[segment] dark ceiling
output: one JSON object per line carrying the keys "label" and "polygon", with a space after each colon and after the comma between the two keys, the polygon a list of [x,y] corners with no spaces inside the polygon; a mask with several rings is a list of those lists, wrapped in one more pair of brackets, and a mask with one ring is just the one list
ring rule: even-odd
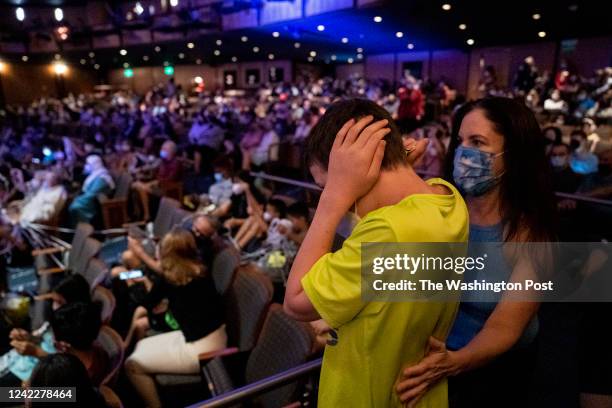
{"label": "dark ceiling", "polygon": [[[61,57],[73,63],[84,61],[87,66],[100,65],[102,69],[130,64],[131,66],[191,63],[198,61],[210,64],[267,59],[270,53],[275,58],[334,63],[358,62],[364,56],[381,53],[452,48],[468,48],[472,46],[499,45],[611,35],[612,2],[574,0],[541,1],[398,0],[384,1],[373,7],[337,11],[300,19],[248,29],[219,32],[216,24],[205,24],[193,19],[186,8],[189,0],[181,0],[181,7],[174,10],[175,18],[180,24],[162,28],[150,20],[128,22],[110,18],[107,30],[97,31],[79,21],[66,21],[72,28],[71,37],[66,41],[85,45],[81,51],[61,51]],[[123,38],[130,35],[135,28],[151,30],[153,33],[167,31],[181,34],[182,39],[168,42],[158,41],[144,45],[126,46],[110,49],[91,49],[92,37],[112,33],[121,33]],[[1,0],[0,5],[0,36],[5,40],[28,42],[33,30],[42,36],[48,22],[51,37],[54,22],[41,21],[38,25],[16,23],[14,8],[15,1]],[[20,2],[24,8],[39,6],[83,6],[84,1],[55,0],[33,0]],[[27,53],[28,61],[49,61],[54,53]],[[136,2],[109,1],[108,10],[123,10]],[[24,53],[3,52],[3,58],[20,60]],[[119,48],[125,48],[128,53],[124,56],[119,54]],[[451,4],[450,10],[443,10],[443,3]],[[374,22],[374,17],[382,17],[381,23]],[[467,45],[467,39],[473,39],[474,45]],[[195,32],[202,33],[205,28],[209,32],[195,36]],[[460,24],[466,24],[464,31],[459,28]],[[321,25],[325,27],[322,32],[316,28]],[[93,59],[88,55],[91,51],[95,52]],[[193,41],[193,49],[186,45]],[[540,19],[534,19],[534,14],[539,14]]]}

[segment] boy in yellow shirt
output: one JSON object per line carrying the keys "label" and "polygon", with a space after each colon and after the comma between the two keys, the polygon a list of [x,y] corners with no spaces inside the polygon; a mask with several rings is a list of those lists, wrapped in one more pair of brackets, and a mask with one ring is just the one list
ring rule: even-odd
{"label": "boy in yellow shirt", "polygon": [[[414,171],[407,158],[400,133],[388,112],[370,100],[353,99],[334,103],[312,130],[306,142],[306,160],[315,181],[324,188],[312,223],[296,257],[287,283],[284,310],[298,320],[311,321],[322,318],[337,331],[338,343],[325,349],[319,392],[319,407],[385,407],[402,406],[393,389],[404,363],[418,361],[424,356],[430,335],[445,340],[455,315],[457,303],[413,302],[364,302],[361,297],[361,244],[367,242],[466,242],[468,235],[468,213],[463,199],[455,188],[441,179],[422,180]],[[338,252],[329,253],[336,228],[343,215],[353,207],[357,215],[363,217]],[[446,382],[441,382],[427,392],[417,406],[441,408],[448,405]]]}

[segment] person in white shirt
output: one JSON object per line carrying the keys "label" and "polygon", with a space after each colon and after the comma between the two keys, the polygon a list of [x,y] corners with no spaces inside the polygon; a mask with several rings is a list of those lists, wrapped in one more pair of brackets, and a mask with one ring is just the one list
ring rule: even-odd
{"label": "person in white shirt", "polygon": [[544,103],[544,110],[552,112],[567,112],[568,108],[567,102],[561,99],[560,91],[556,89],[551,92],[550,98],[546,99]]}
{"label": "person in white shirt", "polygon": [[67,194],[65,188],[61,185],[59,174],[52,171],[46,172],[42,186],[36,192],[24,205],[21,209],[19,221],[23,226],[29,223],[49,223],[57,216],[62,209],[67,199]]}
{"label": "person in white shirt", "polygon": [[251,165],[260,166],[270,161],[274,161],[278,160],[278,145],[280,140],[278,135],[273,129],[271,124],[267,120],[262,122],[262,127],[265,129],[264,134],[259,144],[256,146],[243,152],[243,154],[248,154],[249,158],[249,167]]}

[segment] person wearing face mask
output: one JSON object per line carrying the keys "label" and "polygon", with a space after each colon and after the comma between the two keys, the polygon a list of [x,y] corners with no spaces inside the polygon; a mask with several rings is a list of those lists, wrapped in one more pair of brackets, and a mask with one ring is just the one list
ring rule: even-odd
{"label": "person wearing face mask", "polygon": [[100,194],[110,195],[115,188],[115,184],[111,175],[105,166],[101,157],[96,155],[87,156],[84,172],[86,178],[83,185],[81,194],[74,198],[69,207],[69,212],[71,221],[71,225],[75,225],[79,222],[91,223],[99,211],[97,197]]}
{"label": "person wearing face mask", "polygon": [[56,218],[66,202],[67,197],[67,193],[64,187],[61,183],[60,177],[58,173],[53,171],[46,172],[44,181],[41,187],[25,204],[21,209],[19,217],[19,222],[23,225],[30,223],[48,223]]}
{"label": "person wearing face mask", "polygon": [[612,149],[609,149],[600,153],[599,158],[598,171],[585,177],[584,181],[580,186],[578,190],[579,194],[584,194],[590,197],[604,199],[612,199]]}
{"label": "person wearing face mask", "polygon": [[[486,273],[488,278],[511,281],[514,274],[533,270],[528,259],[509,260],[504,252],[504,244],[516,242],[547,242],[554,239],[556,204],[551,186],[550,166],[544,153],[544,140],[538,124],[532,112],[519,102],[506,98],[494,97],[471,102],[459,109],[454,118],[452,139],[447,160],[446,173],[465,197],[470,217],[469,242],[490,242],[488,249],[488,267],[481,272],[470,271],[465,273],[464,280],[479,279],[478,273]],[[413,404],[421,398],[426,391],[448,378],[450,407],[510,407],[527,406],[531,374],[535,369],[535,340],[539,325],[536,315],[539,306],[538,302],[502,301],[510,294],[500,293],[496,303],[493,299],[482,302],[476,293],[463,293],[458,313],[447,341],[430,337],[428,351],[419,363],[412,363],[402,371],[396,390],[403,403]],[[550,373],[552,378],[559,373]]]}
{"label": "person wearing face mask", "polygon": [[598,157],[589,150],[586,133],[581,130],[574,130],[570,136],[570,147],[572,151],[570,159],[570,165],[573,171],[579,174],[586,175],[598,172],[597,171],[598,165]]}
{"label": "person wearing face mask", "polygon": [[205,205],[211,205],[215,208],[208,214],[218,218],[222,218],[228,215],[231,209],[232,203],[231,199],[233,192],[233,184],[232,180],[233,172],[233,162],[229,157],[221,156],[213,162],[214,176],[214,183],[209,187],[208,194],[201,199]]}
{"label": "person wearing face mask", "polygon": [[[276,199],[270,199],[263,208],[257,203],[249,203],[250,212],[249,216],[234,235],[233,240],[239,249],[251,249],[259,243],[263,245],[269,244],[271,246],[277,245],[283,237],[279,230],[285,217],[286,205],[283,201]],[[264,243],[257,242],[265,237]]]}
{"label": "person wearing face mask", "polygon": [[560,143],[553,143],[550,149],[549,154],[550,163],[553,170],[552,175],[552,187],[555,192],[571,193],[575,193],[581,182],[583,177],[572,170],[569,164],[570,154],[570,148],[567,144],[559,142]]}

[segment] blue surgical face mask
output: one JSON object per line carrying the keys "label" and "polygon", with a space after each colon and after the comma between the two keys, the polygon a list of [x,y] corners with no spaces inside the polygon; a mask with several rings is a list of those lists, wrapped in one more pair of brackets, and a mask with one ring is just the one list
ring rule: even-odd
{"label": "blue surgical face mask", "polygon": [[216,172],[214,174],[214,178],[216,182],[219,182],[223,180],[224,178],[222,173]]}
{"label": "blue surgical face mask", "polygon": [[168,157],[168,152],[163,150],[161,150],[160,153],[160,157],[163,159],[167,159]]}
{"label": "blue surgical face mask", "polygon": [[503,154],[503,152],[496,154],[469,147],[459,146],[455,152],[454,161],[453,179],[456,185],[463,194],[467,196],[481,196],[493,188],[498,182],[501,175],[494,175],[492,167],[493,163],[493,159]]}
{"label": "blue surgical face mask", "polygon": [[568,163],[568,157],[566,156],[551,156],[550,161],[553,168],[564,168]]}

